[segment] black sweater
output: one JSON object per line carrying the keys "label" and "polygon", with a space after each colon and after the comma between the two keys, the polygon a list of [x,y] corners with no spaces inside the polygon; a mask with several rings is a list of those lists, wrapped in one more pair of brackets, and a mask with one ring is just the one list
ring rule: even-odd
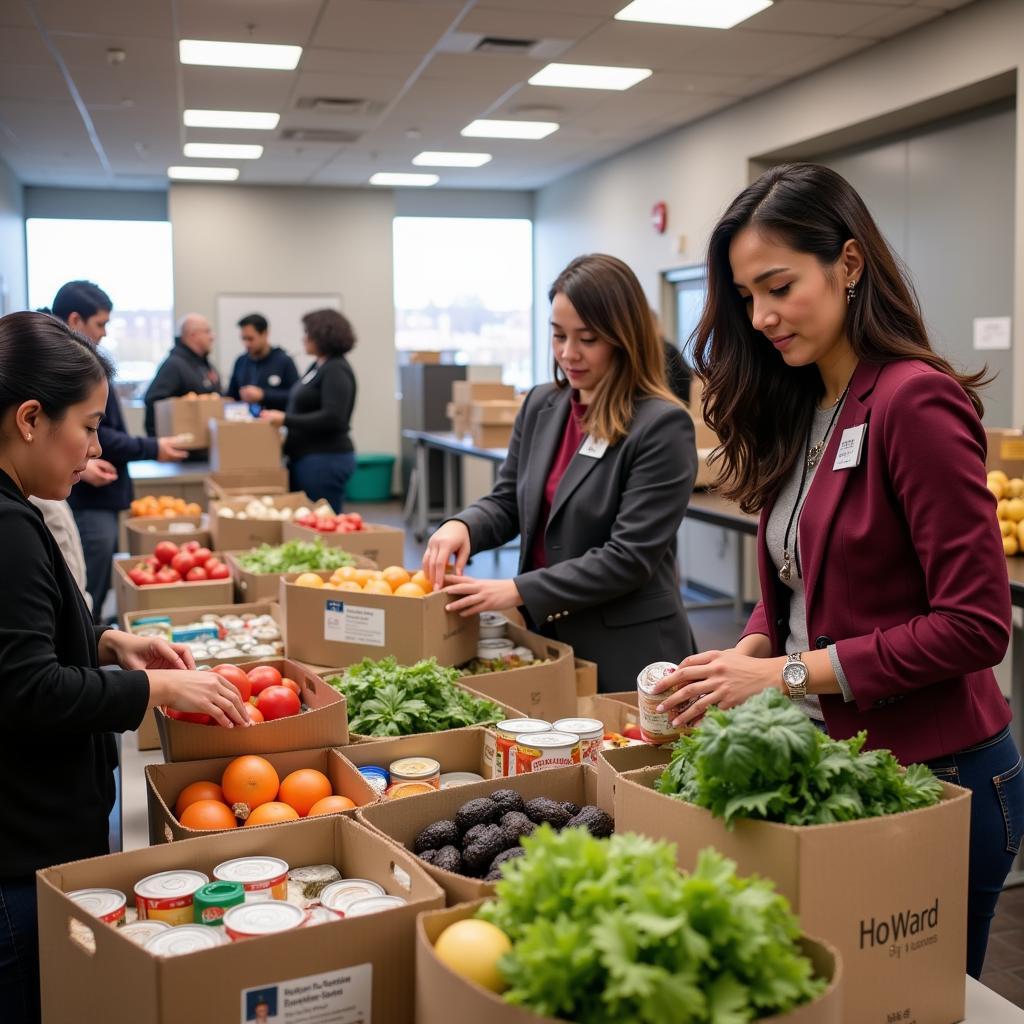
{"label": "black sweater", "polygon": [[108,853],[108,818],[115,796],[116,747],[110,732],[138,728],[149,700],[149,683],[144,671],[100,671],[97,646],[99,634],[62,556],[37,509],[28,502],[8,475],[0,471],[0,522],[4,538],[0,551],[0,577],[8,584],[0,589],[0,814],[0,878],[30,875],[41,867]]}
{"label": "black sweater", "polygon": [[288,432],[284,447],[285,454],[292,459],[315,453],[345,453],[354,451],[349,432],[356,395],[356,380],[350,365],[343,355],[329,358],[319,367],[314,363],[290,393],[284,424]]}
{"label": "black sweater", "polygon": [[171,352],[158,369],[144,397],[145,407],[145,429],[148,436],[156,436],[154,403],[162,399],[183,396],[193,392],[197,394],[210,393],[220,393],[221,388],[219,374],[207,358],[196,354],[179,340],[176,340]]}
{"label": "black sweater", "polygon": [[281,348],[272,348],[264,358],[258,360],[245,353],[239,356],[234,366],[227,393],[234,400],[239,401],[241,386],[257,386],[264,391],[262,406],[267,409],[286,410],[289,391],[299,379],[293,359]]}

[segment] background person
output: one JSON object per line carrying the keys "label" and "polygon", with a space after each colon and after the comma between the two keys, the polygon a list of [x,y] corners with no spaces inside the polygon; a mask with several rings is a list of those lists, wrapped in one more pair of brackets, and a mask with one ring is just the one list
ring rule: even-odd
{"label": "background person", "polygon": [[[197,672],[187,647],[95,626],[55,542],[28,497],[63,500],[82,475],[89,459],[101,455],[97,431],[105,411],[111,367],[101,353],[56,318],[24,311],[0,318],[0,506],[5,542],[0,548],[0,577],[9,582],[0,592],[0,770],[3,774],[4,825],[0,849],[0,1018],[6,1024],[36,1024],[39,1019],[38,936],[34,872],[42,867],[108,853],[108,818],[115,796],[116,747],[110,732],[137,729],[147,709],[160,704],[211,715],[223,726],[248,724],[238,692],[215,673]],[[125,672],[101,672],[100,665],[119,665]]]}
{"label": "background person", "polygon": [[[677,534],[696,476],[697,462],[692,419],[665,385],[664,351],[639,282],[626,263],[607,255],[577,257],[558,277],[550,291],[555,382],[533,388],[517,416],[508,453],[492,492],[437,529],[428,544],[422,567],[437,587],[445,583],[454,600],[448,607],[465,615],[523,605],[530,627],[573,646],[578,656],[597,662],[601,691],[631,689],[642,667],[657,660],[677,661],[696,649],[680,595],[675,555]],[[476,580],[462,575],[470,554],[500,546],[519,535],[521,539],[519,574],[512,580]],[[450,558],[455,558],[455,574],[445,575]]]}
{"label": "background person", "polygon": [[334,309],[321,309],[303,316],[305,350],[316,359],[290,393],[286,411],[264,410],[260,416],[288,429],[283,451],[288,458],[291,491],[303,491],[314,500],[327,499],[336,513],[342,511],[346,486],[356,466],[356,456],[349,430],[356,397],[356,378],[346,355],[355,345],[356,337],[349,321]]}
{"label": "background person", "polygon": [[234,400],[261,405],[265,408],[282,410],[286,408],[289,392],[299,377],[293,360],[283,349],[271,346],[268,321],[261,314],[251,314],[238,321],[242,343],[246,350],[235,362],[227,393]]}
{"label": "background person", "polygon": [[[694,655],[661,685],[687,683],[663,702],[668,709],[697,698],[675,721],[691,723],[712,703],[727,709],[772,686],[798,700],[810,693],[832,736],[842,740],[866,729],[868,748],[890,748],[903,764],[924,761],[938,777],[972,789],[966,970],[976,978],[981,973],[992,914],[1024,832],[1024,767],[1008,728],[1011,714],[991,668],[1005,656],[1012,622],[1006,564],[985,470],[986,439],[977,389],[984,376],[960,374],[933,351],[911,286],[859,195],[841,176],[826,167],[797,164],[769,170],[735,199],[712,233],[707,260],[708,298],[696,335],[695,368],[705,382],[705,418],[720,439],[726,496],[761,514],[758,542],[761,598],[736,648]],[[849,448],[849,457],[837,460],[841,442]]]}

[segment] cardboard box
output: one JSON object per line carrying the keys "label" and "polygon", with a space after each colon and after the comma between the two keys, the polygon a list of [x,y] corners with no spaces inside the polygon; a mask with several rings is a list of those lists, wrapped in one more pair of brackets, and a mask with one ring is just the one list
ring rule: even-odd
{"label": "cardboard box", "polygon": [[689,409],[694,425],[697,450],[717,448],[719,442],[717,435],[703,420],[703,382],[695,376],[691,379]]}
{"label": "cardboard box", "polygon": [[537,663],[504,671],[465,676],[463,681],[477,691],[525,713],[527,717],[539,718],[552,722],[560,718],[577,717],[576,678],[572,647],[543,637],[509,623],[506,636],[517,645],[529,648],[537,658],[550,659],[544,664]]}
{"label": "cardboard box", "polygon": [[151,554],[159,542],[168,541],[179,544],[194,540],[209,548],[212,540],[210,531],[205,527],[205,516],[177,516],[175,517],[138,517],[126,519],[125,524],[129,554],[137,556]]}
{"label": "cardboard box", "polygon": [[155,424],[157,437],[191,435],[191,440],[181,443],[182,447],[191,450],[208,449],[210,440],[209,421],[223,419],[225,400],[218,394],[199,398],[175,397],[160,400],[154,403]]}
{"label": "cardboard box", "polygon": [[442,352],[437,350],[416,350],[407,353],[407,362],[410,364],[419,364],[436,365],[441,363],[442,356]]}
{"label": "cardboard box", "polygon": [[[438,820],[450,819],[464,803],[500,789],[516,789],[526,801],[539,797],[548,797],[557,801],[571,801],[579,805],[599,804],[597,772],[587,766],[573,766],[546,770],[529,774],[491,780],[394,801],[386,801],[360,809],[357,813],[357,820],[380,833],[405,850],[410,850],[415,837],[427,826]],[[480,899],[494,894],[494,885],[479,878],[465,877],[422,862],[425,869],[444,889],[450,905]]]}
{"label": "cardboard box", "polygon": [[615,794],[619,777],[628,773],[649,768],[657,768],[660,774],[671,760],[671,747],[667,745],[654,745],[640,742],[623,747],[604,749],[599,753],[596,768],[598,776],[598,788],[602,806],[614,806]]}
{"label": "cardboard box", "polygon": [[[255,601],[278,601],[281,594],[281,578],[295,579],[300,573],[253,573],[241,567],[237,556],[248,553],[239,550],[226,553],[225,560],[229,567],[234,581],[235,593],[238,600]],[[375,569],[377,564],[361,556],[354,556],[354,567],[360,568]],[[330,578],[334,570],[316,570],[317,574],[326,580]],[[310,661],[313,659],[296,659]]]}
{"label": "cardboard box", "polygon": [[288,472],[284,467],[274,468],[239,470],[223,470],[210,473],[206,480],[207,497],[217,500],[252,494],[283,495],[289,492],[288,483],[289,479]]}
{"label": "cardboard box", "polygon": [[[180,793],[191,783],[208,780],[218,783],[233,758],[226,757],[168,764],[153,764],[145,766],[150,844],[154,846],[179,840],[198,837],[209,833],[184,827],[176,817],[173,809]],[[334,748],[281,752],[263,755],[273,765],[281,780],[294,771],[305,768],[313,768],[325,774],[331,781],[334,794],[349,797],[359,808],[378,801],[377,793],[344,755]],[[354,816],[355,809],[341,813]]]}
{"label": "cardboard box", "polygon": [[364,523],[364,530],[347,533],[323,532],[290,522],[283,522],[282,527],[282,540],[298,539],[309,541],[319,537],[325,545],[341,548],[354,554],[363,556],[382,568],[393,565],[402,566],[405,561],[405,532],[399,528],[376,524]]}
{"label": "cardboard box", "polygon": [[[279,1019],[337,1021],[367,1021],[412,1024],[414,1007],[414,926],[418,912],[444,907],[443,894],[412,855],[398,850],[345,816],[330,816],[270,827],[246,828],[178,843],[90,859],[46,869],[37,876],[41,943],[47,952],[41,964],[42,1017],[49,1024],[71,1024],[85,1020],[114,1024],[214,1024],[250,1020],[245,993],[274,992],[281,1014],[286,986],[308,1004]],[[406,907],[225,945],[189,955],[158,958],[85,912],[64,894],[81,888],[113,887],[131,896],[135,884],[146,875],[185,867],[209,873],[224,860],[253,855],[276,855],[295,867],[330,862],[346,876],[368,878],[409,901]],[[337,993],[329,1003],[327,989]]]}
{"label": "cardboard box", "polygon": [[112,575],[118,614],[123,615],[127,613],[145,610],[231,604],[234,599],[234,584],[232,579],[138,586],[128,578],[127,571],[131,570],[142,556],[114,556]]}
{"label": "cardboard box", "polygon": [[512,425],[485,425],[477,424],[471,426],[470,436],[473,444],[478,448],[497,449],[507,449],[512,437]]}
{"label": "cardboard box", "polygon": [[471,425],[470,416],[470,405],[451,402],[446,404],[446,416],[451,421],[452,427],[452,432],[460,436],[469,433]]}
{"label": "cardboard box", "polygon": [[[278,509],[288,508],[293,510],[304,507],[312,509],[317,503],[302,492],[293,492],[284,494],[239,496],[211,501],[209,508],[209,526],[213,544],[221,551],[247,550],[265,543],[275,545],[281,543],[284,520],[272,519],[238,518],[238,512],[244,512],[251,501],[269,498],[273,508]],[[230,509],[233,515],[229,518],[220,514],[222,509]]]}
{"label": "cardboard box", "polygon": [[613,732],[621,734],[626,727],[639,722],[639,716],[636,691],[626,691],[617,693],[598,693],[578,701],[578,713],[585,717],[598,718],[605,726],[606,732]]}
{"label": "cardboard box", "polygon": [[507,401],[515,399],[515,390],[513,386],[491,381],[479,381],[461,380],[452,382],[452,403],[456,405],[469,405],[475,402],[482,401],[503,400]]}
{"label": "cardboard box", "polygon": [[474,401],[470,408],[470,421],[473,426],[513,425],[517,416],[522,403],[515,400],[493,400],[489,401]]}
{"label": "cardboard box", "polygon": [[582,698],[588,697],[597,693],[598,677],[597,664],[577,657],[574,660],[577,697]]}
{"label": "cardboard box", "polygon": [[692,869],[699,850],[711,845],[736,863],[741,874],[757,873],[774,880],[808,933],[821,936],[837,948],[844,964],[843,1020],[863,1024],[888,1024],[897,1009],[916,1024],[952,1024],[963,1019],[965,1000],[966,910],[970,792],[944,783],[942,801],[932,808],[839,824],[801,827],[758,821],[740,821],[731,832],[707,810],[657,793],[651,788],[662,769],[657,767],[624,774],[616,780],[614,803],[617,828],[676,842],[679,867]]}
{"label": "cardboard box", "polygon": [[394,760],[409,756],[422,756],[434,758],[441,764],[441,772],[466,771],[480,774],[485,780],[493,777],[494,733],[481,725],[426,734],[387,738],[365,737],[364,741],[344,748],[340,752],[357,768],[369,765],[377,765],[387,769]]}
{"label": "cardboard box", "polygon": [[[451,1024],[455,1022],[487,1022],[491,1024],[561,1024],[553,1018],[542,1017],[525,1008],[508,1003],[499,995],[493,993],[455,973],[436,956],[433,947],[441,933],[451,924],[475,916],[484,900],[479,900],[446,909],[426,912],[419,915],[417,922],[416,1024]],[[816,977],[828,979],[829,985],[819,998],[788,1013],[760,1019],[759,1024],[842,1024],[842,993],[843,979],[841,962],[834,949],[825,943],[804,938],[800,940],[803,952],[813,963]]]}
{"label": "cardboard box", "polygon": [[210,466],[215,473],[272,470],[281,469],[282,457],[281,428],[265,420],[233,421],[226,420],[212,421],[210,425]]}
{"label": "cardboard box", "polygon": [[1018,429],[998,428],[987,428],[986,432],[988,447],[986,461],[987,471],[1001,470],[1011,478],[1024,476],[1024,432]]}
{"label": "cardboard box", "polygon": [[475,656],[479,629],[478,616],[467,618],[444,611],[450,596],[435,592],[421,599],[298,587],[285,577],[280,585],[280,597],[288,640],[287,655],[302,662],[345,667],[368,657],[376,660],[391,654],[403,665],[410,665],[424,658],[435,657],[442,666],[463,664]]}
{"label": "cardboard box", "polygon": [[136,731],[137,748],[141,751],[159,749],[161,745],[155,715],[155,710],[151,708],[146,711],[142,722]]}
{"label": "cardboard box", "polygon": [[239,667],[246,670],[257,665],[271,665],[299,684],[301,702],[309,709],[297,715],[247,727],[224,728],[214,725],[201,725],[169,718],[161,709],[154,709],[165,761],[169,762],[188,761],[251,754],[263,754],[346,745],[349,741],[346,702],[344,696],[325,683],[323,679],[294,662],[286,659],[266,659],[256,662],[239,662]]}

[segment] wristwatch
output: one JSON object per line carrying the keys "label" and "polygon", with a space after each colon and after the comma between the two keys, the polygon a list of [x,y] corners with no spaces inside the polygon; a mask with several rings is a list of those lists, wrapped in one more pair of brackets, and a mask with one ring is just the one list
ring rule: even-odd
{"label": "wristwatch", "polygon": [[807,683],[809,675],[808,669],[802,661],[802,654],[798,652],[787,655],[787,661],[782,670],[782,678],[786,694],[792,701],[803,700],[807,695]]}

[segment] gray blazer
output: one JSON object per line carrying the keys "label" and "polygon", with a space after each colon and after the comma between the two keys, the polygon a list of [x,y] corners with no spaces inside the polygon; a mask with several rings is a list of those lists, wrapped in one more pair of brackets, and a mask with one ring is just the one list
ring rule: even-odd
{"label": "gray blazer", "polygon": [[517,417],[507,457],[492,491],[457,516],[469,528],[472,553],[493,548],[521,536],[520,563],[516,584],[530,618],[542,632],[572,645],[579,657],[598,662],[601,691],[631,690],[642,667],[657,660],[678,661],[696,650],[681,599],[675,557],[675,538],[696,478],[697,460],[693,422],[686,410],[655,397],[639,400],[628,435],[597,459],[576,453],[558,486],[544,534],[548,568],[529,569],[529,559],[539,523],[545,485],[569,416],[571,391],[548,383],[532,389]]}

